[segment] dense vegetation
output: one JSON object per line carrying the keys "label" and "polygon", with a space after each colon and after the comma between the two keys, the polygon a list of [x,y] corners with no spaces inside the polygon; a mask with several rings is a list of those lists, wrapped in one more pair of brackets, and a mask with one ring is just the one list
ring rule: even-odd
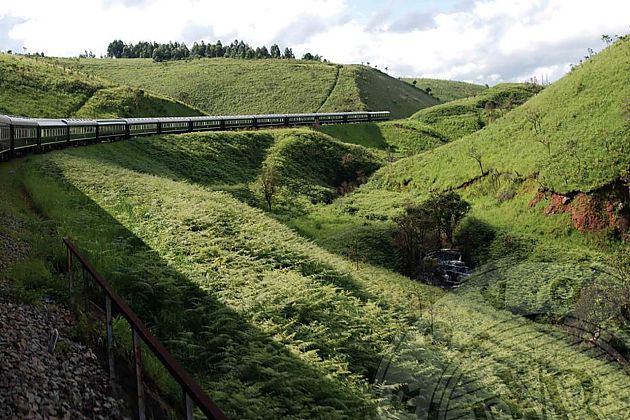
{"label": "dense vegetation", "polygon": [[49,59],[0,54],[0,113],[36,117],[68,117],[161,116],[201,115],[201,112],[179,102],[136,89],[119,87],[108,81],[72,70],[66,64],[59,64]]}
{"label": "dense vegetation", "polygon": [[[111,58],[151,58],[158,62],[173,60],[183,60],[189,58],[200,58],[204,57],[213,58],[258,59],[295,59],[292,49],[287,46],[282,54],[280,48],[276,43],[272,45],[269,50],[265,46],[253,48],[243,41],[234,40],[231,44],[224,46],[219,39],[215,44],[210,43],[206,44],[203,40],[199,43],[195,41],[190,50],[185,43],[171,42],[162,44],[155,42],[140,42],[136,44],[131,43],[127,44],[120,40],[115,40],[110,43],[107,50],[107,56]],[[307,53],[302,57],[303,60],[322,61],[321,56]],[[87,53],[84,58],[95,58]]]}
{"label": "dense vegetation", "polygon": [[402,80],[430,94],[442,102],[449,102],[454,100],[466,98],[478,95],[488,88],[488,86],[471,83],[457,81],[425,78],[402,78]]}
{"label": "dense vegetation", "polygon": [[122,59],[112,60],[86,59],[67,61],[68,66],[127,86],[138,87],[172,97],[214,115],[345,111],[376,110],[390,110],[394,118],[409,116],[419,109],[439,103],[434,99],[420,90],[369,67],[291,60],[261,60],[205,59],[156,63],[148,59]]}

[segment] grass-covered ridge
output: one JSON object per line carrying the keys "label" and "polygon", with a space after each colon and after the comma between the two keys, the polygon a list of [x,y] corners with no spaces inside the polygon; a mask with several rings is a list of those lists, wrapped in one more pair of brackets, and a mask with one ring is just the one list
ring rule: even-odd
{"label": "grass-covered ridge", "polygon": [[403,81],[413,85],[417,88],[423,90],[430,88],[431,94],[442,102],[448,102],[459,99],[475,96],[487,89],[487,86],[477,84],[458,81],[447,80],[426,78],[411,78],[402,78]]}
{"label": "grass-covered ridge", "polygon": [[379,110],[392,110],[393,117],[407,117],[419,109],[439,103],[427,94],[376,70],[360,66],[290,60],[240,60],[220,58],[158,63],[145,59],[92,60],[68,61],[74,67],[120,84],[147,89],[176,99],[214,115],[239,114]]}
{"label": "grass-covered ridge", "polygon": [[506,114],[513,109],[526,101],[541,90],[540,86],[532,84],[504,83],[485,90],[475,96],[457,100],[419,111],[410,118],[430,125],[439,131],[450,140],[455,140],[478,130]]}
{"label": "grass-covered ridge", "polygon": [[[400,161],[378,173],[374,180],[374,185],[389,188],[422,191],[453,188],[481,174],[478,163],[468,155],[472,145],[479,154],[486,169],[493,168],[500,172],[509,172],[525,177],[535,174],[544,186],[556,192],[591,191],[608,184],[617,178],[630,162],[628,143],[630,128],[628,117],[628,99],[630,95],[630,74],[627,67],[627,57],[630,51],[630,40],[626,39],[616,43],[568,74],[521,106],[482,130],[467,137],[421,155]],[[539,128],[535,129],[532,119],[539,115]],[[549,148],[540,141],[548,141]]]}
{"label": "grass-covered ridge", "polygon": [[103,79],[85,74],[72,68],[68,65],[61,65],[47,59],[4,54],[0,54],[0,113],[44,118],[79,117],[94,117],[105,118],[109,117],[174,116],[201,115],[201,112],[181,103],[140,90],[121,87]]}

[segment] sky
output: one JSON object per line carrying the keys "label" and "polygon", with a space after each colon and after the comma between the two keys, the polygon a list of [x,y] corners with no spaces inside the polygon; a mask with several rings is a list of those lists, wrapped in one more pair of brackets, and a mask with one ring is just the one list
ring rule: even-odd
{"label": "sky", "polygon": [[253,46],[277,44],[291,47],[297,57],[309,51],[337,63],[369,63],[395,77],[431,77],[494,84],[506,81],[525,81],[534,76],[557,80],[585,55],[589,47],[599,52],[605,45],[601,40],[602,34],[619,35],[630,33],[630,0],[292,0],[53,0],[0,0],[0,51],[43,52],[49,56],[76,56],[86,50],[105,55],[108,43],[117,38],[127,42],[150,41],[179,41],[190,45],[199,40],[228,43],[235,39],[243,40]]}

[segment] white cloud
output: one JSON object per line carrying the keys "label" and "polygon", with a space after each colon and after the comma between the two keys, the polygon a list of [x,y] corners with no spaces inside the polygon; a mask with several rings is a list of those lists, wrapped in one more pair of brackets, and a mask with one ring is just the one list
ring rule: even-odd
{"label": "white cloud", "polygon": [[[243,0],[218,1],[202,0],[20,0],[11,1],[0,0],[0,49],[13,48],[19,42],[31,51],[43,51],[49,55],[75,55],[87,49],[102,54],[111,40],[119,38],[131,43],[144,40],[192,42],[203,38],[207,41],[243,39],[253,45],[277,43],[293,47],[297,55],[308,51],[320,54],[333,61],[347,63],[369,62],[397,76],[429,76],[495,83],[501,81],[526,79],[534,75],[547,74],[550,80],[555,80],[567,70],[569,63],[579,61],[589,46],[598,50],[602,45],[598,38],[603,34],[624,33],[629,31],[630,0],[485,0],[461,2],[458,10],[432,14],[420,8],[411,0],[408,5],[397,2],[397,9],[410,11],[405,15],[382,9],[364,12],[361,17],[351,15],[351,0],[269,0],[262,2]],[[362,2],[360,7],[369,9],[370,2]],[[2,22],[10,22],[9,28],[3,28]]]}

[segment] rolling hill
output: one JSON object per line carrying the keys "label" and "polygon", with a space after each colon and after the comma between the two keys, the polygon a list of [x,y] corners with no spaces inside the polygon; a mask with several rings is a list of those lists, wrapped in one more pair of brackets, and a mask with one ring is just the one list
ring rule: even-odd
{"label": "rolling hill", "polygon": [[[500,172],[515,173],[522,177],[535,176],[554,192],[565,193],[576,191],[589,192],[606,185],[617,179],[630,162],[630,153],[627,146],[630,133],[627,103],[630,93],[630,74],[627,70],[627,56],[630,49],[630,40],[626,39],[608,48],[494,123],[471,135],[419,156],[398,162],[377,174],[373,183],[389,188],[421,191],[454,188],[480,175],[479,167],[476,161],[468,156],[470,147],[474,147],[479,153],[486,169],[492,168]],[[447,108],[457,103],[453,102],[416,113],[414,117],[424,121],[451,113]],[[466,105],[477,110],[484,100],[477,100]],[[484,93],[488,98],[500,85]]]}
{"label": "rolling hill", "polygon": [[415,87],[421,90],[431,89],[431,95],[443,102],[449,102],[454,100],[466,98],[478,95],[488,88],[487,86],[477,84],[458,81],[447,80],[426,78],[415,78],[412,77],[400,79],[408,83],[414,85],[415,81]]}
{"label": "rolling hill", "polygon": [[428,124],[446,136],[450,141],[475,132],[529,99],[543,88],[533,84],[504,83],[494,86],[473,97],[456,100],[418,111],[411,118]]}
{"label": "rolling hill", "polygon": [[[630,51],[630,39],[625,38],[603,51],[501,118],[472,134],[384,166],[356,191],[337,200],[331,206],[317,206],[308,213],[292,219],[291,225],[302,234],[332,252],[343,253],[361,244],[359,252],[366,260],[382,266],[396,268],[397,261],[391,251],[391,243],[385,240],[395,228],[394,218],[402,213],[408,204],[421,202],[433,192],[454,190],[471,204],[471,211],[460,227],[457,244],[473,264],[489,264],[493,276],[483,275],[479,281],[470,283],[471,287],[504,300],[506,287],[514,293],[508,297],[519,303],[496,303],[497,307],[538,308],[553,320],[571,313],[582,287],[592,283],[599,264],[624,245],[619,239],[628,235],[630,199],[627,181],[630,168],[630,117],[627,100],[630,95],[630,76],[627,58]],[[551,306],[549,292],[558,284],[564,284],[573,291]],[[626,334],[623,348],[630,342]]]}
{"label": "rolling hill", "polygon": [[202,115],[202,113],[180,102],[139,90],[117,86],[111,82],[70,69],[67,65],[58,64],[47,59],[4,54],[0,54],[0,113],[36,117],[92,117],[179,116]]}
{"label": "rolling hill", "polygon": [[219,58],[157,63],[149,59],[122,59],[112,60],[87,59],[62,61],[71,67],[123,85],[138,87],[172,97],[198,108],[209,114],[219,115],[234,114],[312,112],[369,110],[391,110],[394,118],[407,117],[420,109],[440,103],[427,94],[381,72],[365,66],[286,60],[240,60]]}

